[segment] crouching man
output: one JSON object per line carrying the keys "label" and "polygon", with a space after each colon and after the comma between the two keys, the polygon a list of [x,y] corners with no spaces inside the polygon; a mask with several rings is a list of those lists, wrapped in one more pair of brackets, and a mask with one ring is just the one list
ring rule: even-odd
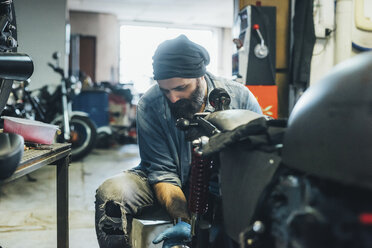
{"label": "crouching man", "polygon": [[260,107],[252,93],[244,86],[235,82],[216,77],[206,71],[206,67],[210,61],[209,55],[205,48],[191,41],[186,36],[182,35],[177,38],[165,41],[159,45],[153,57],[153,73],[157,84],[147,91],[138,103],[137,116],[138,140],[141,162],[139,166],[108,179],[97,189],[96,200],[96,231],[99,244],[101,248],[130,247],[129,238],[132,217],[137,217],[149,209],[163,208],[170,218],[178,220],[178,224],[160,234],[153,242],[158,243],[164,241],[164,248],[183,243],[190,238],[189,215],[184,191],[188,181],[191,155],[191,148],[189,143],[185,141],[184,133],[175,127],[176,120],[181,117],[190,118],[194,113],[207,111],[213,112],[214,108],[209,104],[208,97],[210,92],[216,87],[225,89],[231,97],[230,109],[248,109],[261,114]]}

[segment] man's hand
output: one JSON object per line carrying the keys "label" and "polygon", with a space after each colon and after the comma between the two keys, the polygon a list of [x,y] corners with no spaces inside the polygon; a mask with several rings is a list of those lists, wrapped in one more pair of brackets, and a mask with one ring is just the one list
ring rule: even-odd
{"label": "man's hand", "polygon": [[181,221],[172,227],[167,229],[158,235],[152,242],[155,244],[157,244],[163,241],[164,241],[162,248],[171,248],[172,246],[179,245],[183,245],[191,241],[191,225],[185,222]]}

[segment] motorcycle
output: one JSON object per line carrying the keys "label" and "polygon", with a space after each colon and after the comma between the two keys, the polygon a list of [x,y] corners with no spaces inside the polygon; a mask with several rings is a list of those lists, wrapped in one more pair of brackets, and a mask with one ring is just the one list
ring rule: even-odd
{"label": "motorcycle", "polygon": [[[44,121],[52,124],[59,125],[63,132],[57,138],[57,142],[68,142],[72,144],[71,147],[72,148],[71,155],[73,161],[79,160],[89,154],[90,152],[95,146],[97,135],[96,126],[87,113],[79,111],[70,111],[71,107],[71,100],[73,92],[72,89],[73,83],[70,79],[65,77],[65,74],[63,69],[59,67],[59,60],[60,54],[56,51],[53,55],[53,58],[57,64],[48,63],[48,66],[61,76],[61,83],[52,94],[49,94],[46,86],[41,89],[39,97],[41,103],[44,107]],[[62,104],[54,104],[59,101]]]}
{"label": "motorcycle", "polygon": [[[358,113],[351,115],[341,107],[353,106],[357,103],[361,106],[372,98],[367,94],[361,96],[359,92],[365,92],[366,81],[370,82],[368,88],[372,88],[372,78],[369,71],[372,64],[372,56],[353,59],[359,65],[347,70],[341,65],[323,81],[304,94],[297,104],[288,120],[273,120],[247,110],[228,110],[229,96],[223,89],[216,89],[215,98],[211,91],[210,102],[217,110],[212,113],[198,113],[191,119],[177,119],[177,126],[186,132],[186,137],[193,144],[188,203],[191,216],[191,229],[192,239],[188,247],[232,247],[289,248],[370,247],[372,243],[372,202],[368,197],[372,189],[370,171],[368,167],[370,159],[370,139],[364,138],[369,129],[369,118],[363,107],[353,109]],[[359,128],[353,128],[358,122]],[[358,142],[363,139],[363,146]],[[350,74],[354,80],[350,81]]]}
{"label": "motorcycle", "polygon": [[[190,120],[181,118],[177,120],[176,126],[186,132],[186,139],[192,143],[192,158],[189,185],[190,183],[188,202],[189,211],[191,215],[191,231],[193,239],[189,247],[236,247],[237,241],[236,230],[242,230],[242,225],[237,225],[235,217],[232,226],[227,219],[227,215],[230,219],[238,213],[245,226],[247,219],[252,217],[253,213],[252,202],[258,198],[278,167],[280,144],[284,129],[285,121],[272,120],[248,110],[229,110],[230,97],[224,89],[216,88],[210,94],[210,102],[216,111],[212,113],[198,113]],[[270,153],[271,167],[246,167],[265,156],[266,152]],[[250,193],[250,198],[243,194],[240,198],[236,198],[237,193],[232,191],[240,182],[241,175],[245,184],[238,187],[240,192],[255,187],[255,194]],[[250,147],[256,149],[257,158],[245,157]],[[239,205],[231,206],[231,199],[239,200]],[[224,148],[229,148],[234,154],[225,155]],[[231,164],[230,158],[237,159],[242,166],[238,166],[235,161]],[[254,142],[247,141],[247,137],[256,136]],[[244,205],[245,212],[238,211],[234,207],[242,208]],[[243,141],[243,145],[232,145],[237,141]],[[238,176],[238,179],[231,180],[231,176]],[[252,175],[256,175],[250,179],[246,177]],[[235,170],[226,169],[233,166]],[[260,178],[256,178],[259,174],[263,174]]]}
{"label": "motorcycle", "polygon": [[[71,90],[73,82],[64,77],[64,71],[59,67],[57,61],[57,65],[49,64],[52,69],[61,75],[61,84],[56,88],[54,92],[50,94],[48,90],[48,86],[43,86],[42,88],[32,91],[28,89],[29,81],[22,82],[18,87],[12,89],[12,94],[10,99],[14,99],[12,104],[8,104],[4,111],[5,115],[38,120],[47,123],[59,125],[62,132],[57,135],[56,141],[61,143],[66,142],[71,143],[71,157],[73,161],[77,161],[87,155],[94,148],[97,135],[96,126],[91,120],[85,112],[75,111],[70,112],[68,105],[73,93]],[[58,54],[54,53],[53,59],[58,60]]]}

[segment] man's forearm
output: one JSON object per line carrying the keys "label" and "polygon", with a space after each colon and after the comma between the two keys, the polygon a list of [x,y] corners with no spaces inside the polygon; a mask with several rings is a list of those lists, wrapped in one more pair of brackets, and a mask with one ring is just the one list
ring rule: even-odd
{"label": "man's forearm", "polygon": [[164,206],[172,218],[181,218],[184,220],[189,220],[189,215],[187,207],[187,202],[184,194],[180,187],[174,185],[169,183],[161,182],[154,185],[154,190],[157,198],[160,204]]}

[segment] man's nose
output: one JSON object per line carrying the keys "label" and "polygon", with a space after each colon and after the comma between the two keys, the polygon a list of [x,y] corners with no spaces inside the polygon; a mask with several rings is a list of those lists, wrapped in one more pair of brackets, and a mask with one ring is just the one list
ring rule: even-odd
{"label": "man's nose", "polygon": [[168,96],[169,101],[172,103],[173,103],[177,102],[180,98],[176,93],[170,92]]}

